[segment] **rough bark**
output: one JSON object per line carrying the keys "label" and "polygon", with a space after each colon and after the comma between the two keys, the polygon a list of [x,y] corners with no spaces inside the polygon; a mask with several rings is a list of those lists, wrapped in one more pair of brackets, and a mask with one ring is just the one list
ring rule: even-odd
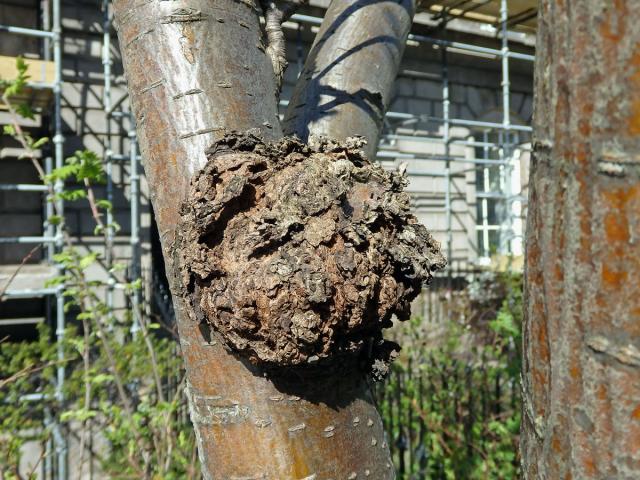
{"label": "rough bark", "polygon": [[370,158],[374,158],[385,112],[390,100],[391,92],[415,13],[415,0],[384,1],[380,0],[351,0],[347,1],[333,1],[326,13],[291,99],[285,116],[284,129],[286,134],[295,134],[306,141],[310,134],[323,135],[340,141],[359,134],[369,141],[364,153]]}
{"label": "rough bark", "polygon": [[390,327],[392,314],[405,321],[410,315],[410,304],[424,284],[432,280],[431,272],[445,266],[438,244],[410,212],[408,195],[402,191],[407,179],[368,161],[361,153],[362,140],[354,137],[343,144],[315,138],[307,145],[291,137],[269,144],[252,134],[230,134],[209,149],[207,166],[194,178],[189,198],[183,207],[175,253],[181,273],[182,296],[192,308],[194,324],[210,324],[228,346],[277,375],[333,375],[337,369],[361,368],[379,375],[386,373],[389,357],[398,346],[382,339],[382,329]]}
{"label": "rough bark", "polygon": [[180,205],[189,206],[189,183],[206,164],[205,150],[228,129],[246,131],[255,127],[266,140],[275,140],[283,136],[277,119],[276,82],[259,23],[259,10],[253,0],[181,0],[169,2],[157,0],[117,0],[113,6],[132,105],[136,118],[144,166],[161,237],[167,272],[171,285],[188,380],[191,409],[204,479],[317,479],[394,478],[389,452],[366,378],[360,370],[350,369],[339,375],[287,378],[274,376],[262,365],[256,365],[229,351],[223,337],[200,321],[191,297],[182,297],[184,286],[173,258],[176,251],[176,228],[181,222]]}
{"label": "rough bark", "polygon": [[568,479],[640,479],[640,28],[640,0],[543,1],[540,10],[535,87],[534,148],[528,218],[524,337],[522,458],[525,478]]}

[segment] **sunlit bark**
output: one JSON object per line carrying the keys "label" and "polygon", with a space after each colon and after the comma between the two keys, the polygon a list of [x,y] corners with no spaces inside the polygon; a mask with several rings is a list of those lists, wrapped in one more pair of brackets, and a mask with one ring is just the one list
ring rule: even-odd
{"label": "sunlit bark", "polygon": [[535,87],[534,149],[528,219],[524,340],[522,455],[525,479],[640,479],[640,27],[640,0],[557,1],[543,0],[540,8]]}

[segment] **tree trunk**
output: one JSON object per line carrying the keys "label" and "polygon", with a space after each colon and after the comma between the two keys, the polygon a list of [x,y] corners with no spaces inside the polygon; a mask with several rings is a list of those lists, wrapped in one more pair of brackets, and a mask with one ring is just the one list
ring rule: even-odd
{"label": "tree trunk", "polygon": [[640,27],[640,1],[591,0],[542,1],[539,20],[535,86],[534,147],[528,217],[524,339],[522,457],[525,478],[572,479],[640,479]]}
{"label": "tree trunk", "polygon": [[[185,287],[173,260],[176,252],[176,227],[181,221],[180,205],[187,199],[191,179],[206,163],[205,150],[227,130],[259,129],[266,140],[275,140],[283,136],[277,115],[276,82],[259,23],[260,10],[252,0],[202,0],[154,1],[117,0],[113,7],[132,106],[135,113],[145,171],[160,232],[166,266],[174,297],[174,303],[189,385],[190,402],[204,479],[316,479],[395,478],[382,426],[365,376],[356,369],[340,375],[302,377],[292,382],[274,381],[269,371],[229,352],[206,327],[193,321],[199,308],[183,296]],[[374,92],[387,92],[396,72],[388,73]],[[393,44],[403,44],[408,25],[396,31],[402,37],[393,38]],[[373,16],[383,5],[367,6]],[[395,47],[394,61],[396,66],[402,47]],[[387,49],[383,42],[371,49]],[[348,6],[357,2],[333,2]]]}

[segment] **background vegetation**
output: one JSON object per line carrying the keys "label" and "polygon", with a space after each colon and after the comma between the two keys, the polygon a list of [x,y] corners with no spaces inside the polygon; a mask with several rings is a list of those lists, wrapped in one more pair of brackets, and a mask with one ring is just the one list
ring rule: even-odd
{"label": "background vegetation", "polygon": [[[8,480],[34,477],[46,458],[42,457],[25,472],[20,467],[24,444],[34,441],[45,445],[64,437],[73,445],[71,452],[80,464],[69,478],[80,478],[83,473],[96,466],[110,478],[153,479],[178,479],[199,478],[194,436],[186,407],[185,384],[178,344],[171,330],[151,321],[132,299],[141,285],[140,279],[126,278],[124,265],[116,265],[100,278],[89,276],[89,268],[103,258],[95,251],[84,251],[75,245],[67,228],[59,200],[85,202],[94,217],[96,235],[103,234],[106,246],[108,229],[118,231],[118,224],[104,224],[105,212],[113,207],[109,202],[96,196],[94,186],[103,183],[106,177],[99,157],[91,151],[80,151],[66,160],[65,165],[46,176],[35,155],[35,150],[48,144],[47,138],[33,139],[21,130],[19,117],[33,118],[34,114],[27,105],[13,105],[12,100],[26,84],[28,78],[27,65],[18,58],[18,77],[1,85],[4,92],[2,100],[14,121],[4,128],[4,134],[12,136],[23,148],[25,161],[30,161],[47,187],[47,199],[54,207],[54,213],[46,222],[58,226],[59,246],[53,259],[60,267],[60,274],[47,284],[62,289],[65,300],[64,309],[70,322],[63,335],[55,336],[46,325],[40,326],[38,342],[12,342],[10,338],[0,339],[0,478]],[[109,283],[116,283],[123,289],[130,308],[117,310],[108,307],[104,300]],[[55,390],[56,369],[64,364],[66,375],[63,390]]]}
{"label": "background vegetation", "polygon": [[[520,424],[520,364],[522,293],[522,280],[519,274],[501,273],[486,276],[458,294],[464,306],[463,315],[449,321],[440,338],[425,342],[425,329],[435,326],[424,319],[416,318],[402,328],[400,335],[403,351],[386,382],[378,391],[379,403],[399,479],[519,479],[518,439]],[[478,287],[506,294],[495,311],[491,305],[496,299],[482,305],[472,300],[473,292]],[[479,321],[470,324],[472,317]]]}

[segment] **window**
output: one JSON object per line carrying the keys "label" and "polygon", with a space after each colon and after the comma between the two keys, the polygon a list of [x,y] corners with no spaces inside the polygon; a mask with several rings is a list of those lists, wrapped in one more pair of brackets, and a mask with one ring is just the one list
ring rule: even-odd
{"label": "window", "polygon": [[[487,258],[497,253],[510,253],[513,234],[512,217],[509,213],[509,206],[511,202],[509,195],[512,185],[513,169],[503,165],[487,164],[485,165],[477,165],[475,182],[477,203],[476,225],[478,254],[479,258]],[[503,139],[504,132],[489,131],[485,130],[476,134],[475,158],[487,160],[504,160]],[[512,142],[517,139],[511,138]]]}

